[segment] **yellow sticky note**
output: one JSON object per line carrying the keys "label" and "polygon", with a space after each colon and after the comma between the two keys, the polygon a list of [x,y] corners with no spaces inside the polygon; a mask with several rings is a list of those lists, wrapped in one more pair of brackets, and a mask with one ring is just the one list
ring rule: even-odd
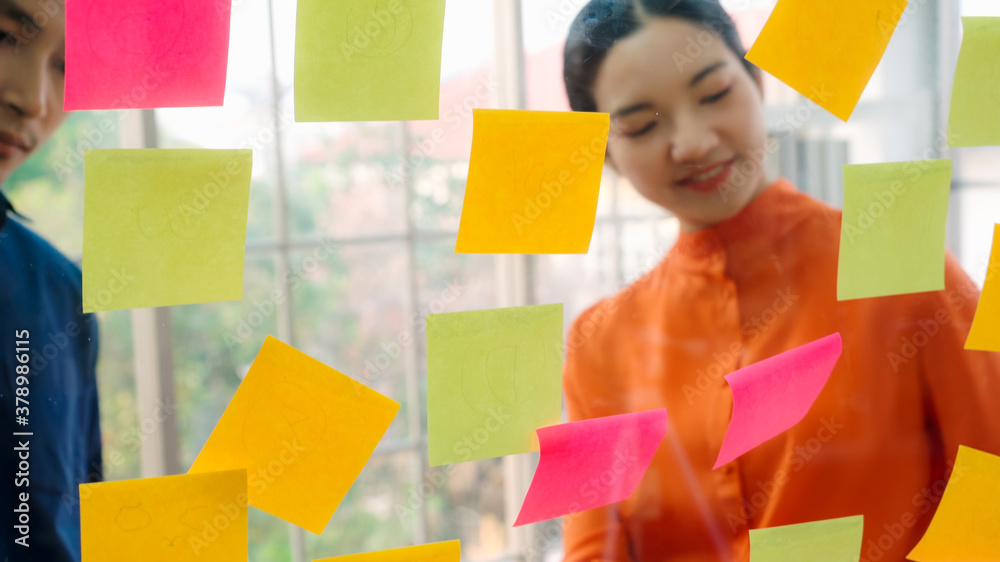
{"label": "yellow sticky note", "polygon": [[450,541],[360,554],[342,556],[320,559],[313,562],[396,562],[400,561],[417,562],[460,562],[460,540]]}
{"label": "yellow sticky note", "polygon": [[481,310],[427,315],[427,384],[429,465],[433,466],[491,458],[540,450],[536,429],[560,423],[562,408],[562,356],[563,304],[551,304],[486,310]]}
{"label": "yellow sticky note", "polygon": [[243,468],[248,471],[248,492],[250,505],[318,534],[322,531],[366,463],[398,411],[399,404],[284,343],[269,336],[189,472],[194,473]]}
{"label": "yellow sticky note", "polygon": [[245,469],[192,475],[182,475],[79,485],[82,558],[84,562],[195,562],[213,562],[246,561],[248,556],[247,476]]}
{"label": "yellow sticky note", "polygon": [[457,253],[522,253],[527,254],[584,253],[588,251],[594,228],[598,197],[610,123],[608,113],[553,112],[475,109],[471,159],[456,249]]}
{"label": "yellow sticky note", "polygon": [[996,224],[994,228],[993,244],[986,277],[983,289],[976,311],[973,323],[965,345],[965,349],[988,351],[1000,351],[1000,224]]}
{"label": "yellow sticky note", "polygon": [[85,153],[84,237],[83,244],[83,312],[238,300],[242,299],[245,244],[252,158],[252,150],[142,150],[90,150]]}
{"label": "yellow sticky note", "polygon": [[926,532],[907,558],[915,562],[933,562],[967,560],[996,560],[1000,549],[1000,457],[960,445],[954,468],[941,501]]}
{"label": "yellow sticky note", "polygon": [[843,167],[844,189],[844,206],[838,264],[837,299],[844,300],[943,290],[945,286],[945,234],[952,170],[952,160],[924,160],[911,162],[849,165]]}
{"label": "yellow sticky note", "polygon": [[847,517],[767,528],[749,530],[750,546],[750,562],[780,562],[795,561],[824,562],[856,562],[860,559],[863,531],[863,515]]}
{"label": "yellow sticky note", "polygon": [[848,120],[880,61],[902,14],[909,3],[905,0],[844,0],[828,1],[806,0],[778,0],[775,8],[746,58],[844,121]]}
{"label": "yellow sticky note", "polygon": [[299,0],[297,10],[294,83],[295,119],[300,122],[337,121],[438,120],[442,43],[446,0]]}
{"label": "yellow sticky note", "polygon": [[1000,59],[997,55],[1000,51],[1000,17],[964,17],[963,22],[964,35],[955,75],[950,108],[948,142],[953,147],[988,146],[1000,145]]}

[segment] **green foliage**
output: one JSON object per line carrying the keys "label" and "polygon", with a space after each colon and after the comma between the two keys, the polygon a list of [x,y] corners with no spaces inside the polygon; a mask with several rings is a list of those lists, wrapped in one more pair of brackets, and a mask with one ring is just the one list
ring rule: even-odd
{"label": "green foliage", "polygon": [[[315,247],[290,252],[290,291],[279,299],[292,307],[294,344],[301,349],[351,376],[360,378],[365,360],[381,353],[383,343],[394,340],[400,329],[408,331],[422,354],[423,331],[417,322],[403,317],[402,296],[408,291],[405,269],[412,266],[418,288],[418,311],[421,315],[452,279],[468,283],[476,269],[490,271],[490,257],[454,255],[454,239],[415,244],[415,264],[408,263],[405,239],[393,242],[333,247],[312,271],[305,268]],[[275,248],[247,252],[243,301],[171,307],[170,312],[177,411],[172,414],[179,430],[181,471],[189,468],[231,399],[267,335],[277,335],[279,307],[273,295],[287,287],[277,275]],[[396,508],[406,505],[423,483],[413,481],[415,461],[423,475],[433,474],[417,450],[373,456],[320,537],[305,533],[310,558],[393,548],[409,544],[418,518],[427,515],[429,540],[476,537],[475,522],[459,516],[462,511],[502,515],[501,461],[485,461],[471,465],[462,485],[445,482],[421,499],[421,508],[401,517]],[[74,113],[53,139],[17,171],[4,188],[18,209],[33,219],[33,227],[77,261],[82,253],[83,149],[118,147],[118,114],[111,112]],[[356,124],[351,143],[340,147],[335,139],[325,139],[321,158],[298,158],[288,167],[289,229],[297,240],[316,240],[331,231],[332,223],[355,209],[337,207],[335,198],[353,190],[353,198],[366,196],[351,179],[359,169],[378,178],[401,163],[400,125]],[[98,368],[106,479],[115,480],[141,477],[140,447],[150,431],[137,418],[130,310],[100,313],[101,351]],[[415,186],[408,211],[420,230],[456,230],[464,183],[464,165],[426,160],[410,173]],[[290,561],[289,524],[253,508],[250,513],[250,559]],[[399,359],[372,386],[401,402],[402,408],[386,439],[423,439],[427,416],[421,415],[420,435],[408,434],[408,409],[423,407],[426,386],[421,372],[418,405],[406,400],[403,360]],[[247,231],[250,246],[274,243],[274,180],[267,175],[253,179]],[[372,333],[372,314],[381,326]],[[399,188],[390,197],[405,197]],[[378,285],[367,281],[378,276]]]}

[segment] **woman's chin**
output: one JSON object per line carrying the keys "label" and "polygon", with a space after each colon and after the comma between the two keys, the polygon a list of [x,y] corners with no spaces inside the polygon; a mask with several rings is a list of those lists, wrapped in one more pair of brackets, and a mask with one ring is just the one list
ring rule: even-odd
{"label": "woman's chin", "polygon": [[665,208],[680,220],[682,232],[693,232],[709,228],[725,222],[737,216],[749,202],[749,197],[741,197],[717,202],[710,205],[705,205],[694,208]]}

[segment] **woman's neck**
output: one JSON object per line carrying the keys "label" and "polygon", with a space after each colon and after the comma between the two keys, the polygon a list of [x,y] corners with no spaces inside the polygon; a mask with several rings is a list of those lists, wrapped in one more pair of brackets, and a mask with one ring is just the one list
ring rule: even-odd
{"label": "woman's neck", "polygon": [[718,222],[712,223],[706,223],[688,220],[678,217],[680,225],[680,231],[685,234],[693,234],[705,230],[732,219],[742,213],[744,209],[755,201],[770,186],[778,180],[778,175],[766,172],[760,175],[760,179],[756,184],[749,198],[743,206],[732,216]]}

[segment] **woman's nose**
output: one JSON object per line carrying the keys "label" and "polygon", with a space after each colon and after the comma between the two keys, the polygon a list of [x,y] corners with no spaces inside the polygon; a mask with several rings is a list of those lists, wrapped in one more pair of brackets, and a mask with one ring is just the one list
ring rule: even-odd
{"label": "woman's nose", "polygon": [[689,164],[702,163],[707,156],[712,153],[718,144],[719,140],[718,136],[713,129],[702,123],[692,120],[677,128],[670,149],[670,158],[678,164]]}

